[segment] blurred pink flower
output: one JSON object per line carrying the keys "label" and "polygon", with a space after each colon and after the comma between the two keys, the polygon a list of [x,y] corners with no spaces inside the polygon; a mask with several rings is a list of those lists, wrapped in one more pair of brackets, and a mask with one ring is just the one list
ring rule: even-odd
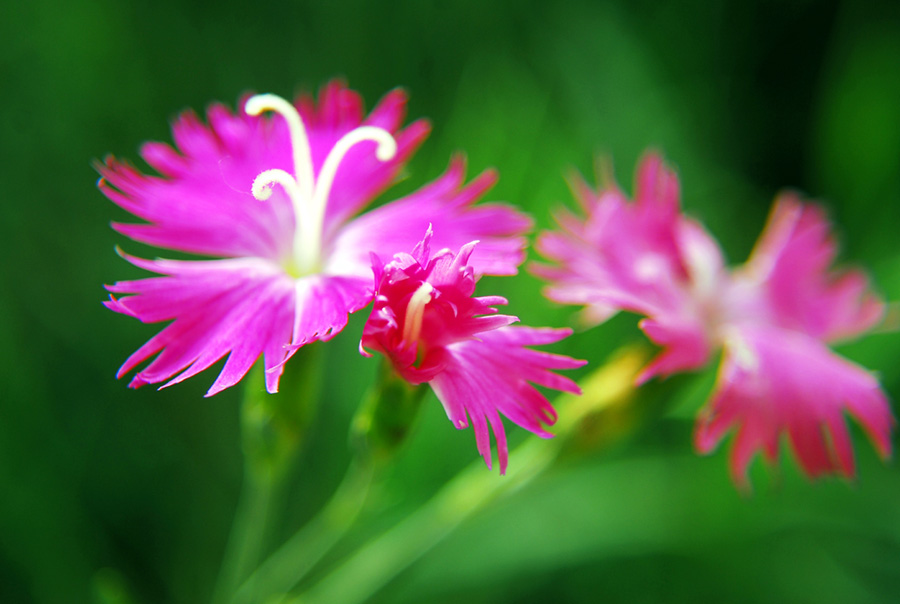
{"label": "blurred pink flower", "polygon": [[703,454],[713,450],[731,429],[735,432],[731,458],[731,473],[738,484],[747,485],[747,467],[758,450],[772,463],[777,457],[781,433],[786,433],[803,469],[811,478],[827,473],[854,476],[853,450],[843,416],[845,410],[863,426],[882,457],[890,456],[893,415],[876,379],[863,368],[833,353],[827,344],[864,333],[881,320],[885,305],[870,292],[867,276],[858,270],[832,271],[836,249],[826,217],[818,206],[804,202],[791,192],[777,197],[769,220],[748,262],[729,272],[717,243],[700,224],[681,214],[678,177],[652,152],[639,163],[634,203],[613,185],[596,193],[580,179],[573,188],[586,218],[582,219],[564,210],[558,217],[561,230],[541,234],[536,248],[554,265],[536,265],[533,272],[549,281],[546,296],[558,302],[585,306],[585,321],[597,324],[621,309],[646,316],[639,326],[663,350],[640,375],[639,382],[705,366],[718,349],[723,349],[723,360],[710,402],[699,414],[694,443]]}
{"label": "blurred pink flower", "polygon": [[346,325],[349,314],[366,306],[374,294],[369,252],[387,255],[413,246],[429,223],[440,227],[439,245],[458,247],[476,238],[485,242],[471,258],[476,273],[512,275],[524,258],[524,234],[531,226],[530,219],[503,204],[474,204],[495,181],[495,174],[486,172],[464,187],[464,160],[455,158],[444,175],[411,195],[356,216],[399,177],[405,163],[429,133],[429,124],[421,119],[402,129],[407,95],[399,90],[388,93],[365,119],[361,97],[336,80],[323,88],[318,101],[302,95],[294,105],[272,94],[248,97],[236,115],[218,103],[207,110],[208,127],[192,112],[183,113],[172,126],[176,150],[164,143],[146,143],[140,156],[162,176],[144,175],[132,166],[110,157],[98,165],[100,190],[116,204],[147,222],[139,224],[113,224],[114,228],[135,241],[213,258],[198,260],[145,260],[122,254],[136,266],[163,275],[111,285],[108,308],[148,322],[172,322],[129,357],[118,372],[119,378],[152,357],[156,357],[135,375],[130,386],[164,382],[166,387],[196,374],[229,355],[208,396],[238,383],[258,357],[264,354],[268,392],[276,391],[283,364],[300,345],[333,337]]}
{"label": "blurred pink flower", "polygon": [[566,356],[533,350],[525,347],[555,343],[571,334],[569,329],[513,327],[516,317],[498,314],[495,305],[504,305],[508,302],[500,296],[474,297],[476,275],[471,261],[477,248],[476,241],[463,245],[457,254],[445,248],[433,254],[430,250],[434,237],[430,228],[411,254],[399,253],[386,265],[373,255],[377,287],[374,307],[360,342],[361,353],[370,356],[367,350],[380,352],[390,360],[397,373],[412,384],[429,383],[456,429],[464,429],[472,422],[478,450],[490,469],[492,461],[489,426],[496,440],[500,473],[505,473],[508,457],[507,442],[500,413],[522,427],[542,437],[552,437],[543,427],[556,421],[556,412],[550,403],[531,383],[564,392],[579,393],[578,386],[569,379],[555,374],[552,370],[578,368],[586,363]]}

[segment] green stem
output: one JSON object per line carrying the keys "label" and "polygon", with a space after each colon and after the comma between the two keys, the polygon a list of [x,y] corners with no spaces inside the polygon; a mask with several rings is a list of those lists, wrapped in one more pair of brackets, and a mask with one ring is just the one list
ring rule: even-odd
{"label": "green stem", "polygon": [[[241,435],[244,458],[244,470],[240,497],[219,576],[213,594],[213,602],[220,604],[231,602],[237,589],[243,585],[267,552],[272,532],[278,523],[285,486],[302,445],[316,407],[321,371],[320,347],[310,345],[297,352],[282,377],[279,394],[267,394],[265,386],[265,372],[260,361],[244,379],[244,394],[241,409]],[[255,594],[252,584],[246,589]]]}
{"label": "green stem", "polygon": [[294,535],[265,561],[235,592],[230,604],[250,604],[270,595],[287,593],[297,585],[300,581],[345,534],[355,521],[364,506],[373,476],[373,466],[354,461],[334,495],[312,520]]}
{"label": "green stem", "polygon": [[426,504],[393,528],[366,545],[302,596],[289,601],[293,604],[327,603],[340,602],[346,604],[363,602],[438,543],[469,517],[502,494],[513,491],[527,483],[546,468],[555,456],[557,447],[541,447],[532,439],[517,449],[511,459],[514,469],[505,478],[498,480],[486,471],[480,461],[474,464],[448,484]]}
{"label": "green stem", "polygon": [[388,362],[384,363],[377,378],[363,398],[351,427],[351,442],[358,452],[341,484],[332,497],[310,522],[296,533],[261,565],[240,587],[229,602],[233,604],[251,604],[265,598],[283,596],[297,585],[350,529],[365,506],[371,483],[378,470],[386,466],[405,441],[416,418],[425,391],[424,387],[410,385],[396,375]]}
{"label": "green stem", "polygon": [[213,601],[219,603],[228,602],[238,586],[257,564],[262,555],[267,535],[266,527],[271,526],[273,501],[280,482],[275,472],[270,471],[262,473],[245,470],[244,481],[225,555],[214,595]]}
{"label": "green stem", "polygon": [[633,379],[643,362],[643,354],[631,351],[621,355],[588,377],[583,386],[585,396],[580,399],[565,394],[557,403],[561,415],[555,429],[557,436],[552,442],[532,436],[511,453],[508,474],[500,479],[485,470],[480,461],[472,464],[444,487],[428,502],[392,528],[368,543],[301,596],[289,600],[290,604],[328,604],[333,603],[356,604],[364,601],[442,540],[468,518],[496,499],[514,492],[530,482],[552,464],[566,440],[588,416],[616,406],[628,400],[633,392]]}

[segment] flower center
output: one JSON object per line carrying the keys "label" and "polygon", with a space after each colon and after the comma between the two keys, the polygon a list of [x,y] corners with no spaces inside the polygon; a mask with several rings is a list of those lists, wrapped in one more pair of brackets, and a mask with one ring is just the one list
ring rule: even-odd
{"label": "flower center", "polygon": [[273,185],[280,184],[291,201],[295,222],[295,232],[293,240],[293,259],[301,276],[318,272],[321,267],[323,228],[328,197],[340,164],[352,147],[361,142],[372,141],[377,143],[376,156],[379,161],[390,161],[397,153],[397,144],[392,135],[384,129],[371,126],[360,126],[341,137],[327,155],[322,165],[317,178],[314,171],[309,140],[300,114],[292,104],[279,96],[271,94],[263,94],[250,97],[245,104],[245,110],[248,115],[257,116],[266,111],[275,112],[284,118],[288,126],[293,158],[293,175],[282,169],[270,169],[262,172],[253,180],[252,195],[261,202],[271,198]]}
{"label": "flower center", "polygon": [[417,343],[420,337],[426,306],[432,299],[433,286],[429,283],[425,282],[416,290],[410,298],[406,311],[402,335],[402,341],[407,345],[412,345]]}

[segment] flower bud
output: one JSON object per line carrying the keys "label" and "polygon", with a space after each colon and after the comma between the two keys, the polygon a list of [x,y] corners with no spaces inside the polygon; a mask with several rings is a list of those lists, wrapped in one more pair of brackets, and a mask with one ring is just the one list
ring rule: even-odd
{"label": "flower bud", "polygon": [[422,400],[427,389],[424,384],[415,385],[411,384],[397,374],[389,361],[385,360],[381,364],[376,380],[363,400],[352,422],[350,438],[351,442],[365,459],[378,463],[382,463],[390,459],[404,443],[416,420]]}

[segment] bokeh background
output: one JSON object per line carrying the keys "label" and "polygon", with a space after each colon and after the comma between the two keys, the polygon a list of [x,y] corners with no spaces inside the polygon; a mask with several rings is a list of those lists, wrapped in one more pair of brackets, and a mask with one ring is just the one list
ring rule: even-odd
{"label": "bokeh background", "polygon": [[[140,255],[157,253],[114,234],[108,223],[128,218],[97,191],[91,161],[110,153],[135,159],[142,140],[170,140],[168,122],[185,107],[201,111],[215,99],[231,104],[247,90],[290,96],[341,75],[372,104],[395,85],[410,90],[410,117],[430,116],[434,133],[410,164],[410,176],[386,197],[404,194],[441,173],[453,151],[466,151],[472,175],[493,165],[502,178],[489,197],[518,204],[548,228],[551,208],[570,201],[563,175],[574,168],[589,175],[596,154],[613,156],[619,181],[630,187],[634,163],[646,146],[661,149],[680,172],[686,210],[705,221],[735,264],[747,257],[777,190],[792,186],[824,202],[838,225],[843,260],[868,265],[880,292],[900,300],[900,3],[813,1],[718,3],[699,0],[606,2],[457,1],[317,2],[37,0],[4,4],[0,21],[0,245],[3,251],[0,301],[0,602],[198,603],[209,600],[238,496],[242,462],[238,440],[239,388],[204,400],[212,371],[165,391],[129,390],[113,373],[156,329],[103,309],[103,284],[140,274],[114,254],[115,244]],[[895,463],[882,464],[860,431],[855,431],[859,479],[807,482],[787,454],[774,472],[754,463],[752,495],[737,493],[728,476],[725,450],[700,458],[691,449],[692,418],[712,383],[710,372],[651,385],[646,394],[664,402],[662,414],[610,449],[574,452],[538,480],[475,516],[374,596],[375,602],[762,602],[895,602],[900,592],[900,476]],[[356,353],[364,312],[326,348],[325,388],[319,412],[284,506],[283,537],[299,527],[330,495],[348,463],[347,426],[376,366]],[[453,431],[436,400],[429,397],[415,432],[361,530],[401,517],[477,456],[472,433]],[[540,296],[537,279],[485,279],[480,292],[505,294],[526,324],[571,324],[573,309],[555,307]],[[879,373],[892,401],[900,400],[900,335],[886,331],[842,347],[841,352]],[[630,315],[576,335],[555,349],[600,363],[618,346],[642,339]],[[523,439],[523,430],[511,428],[512,442]]]}

